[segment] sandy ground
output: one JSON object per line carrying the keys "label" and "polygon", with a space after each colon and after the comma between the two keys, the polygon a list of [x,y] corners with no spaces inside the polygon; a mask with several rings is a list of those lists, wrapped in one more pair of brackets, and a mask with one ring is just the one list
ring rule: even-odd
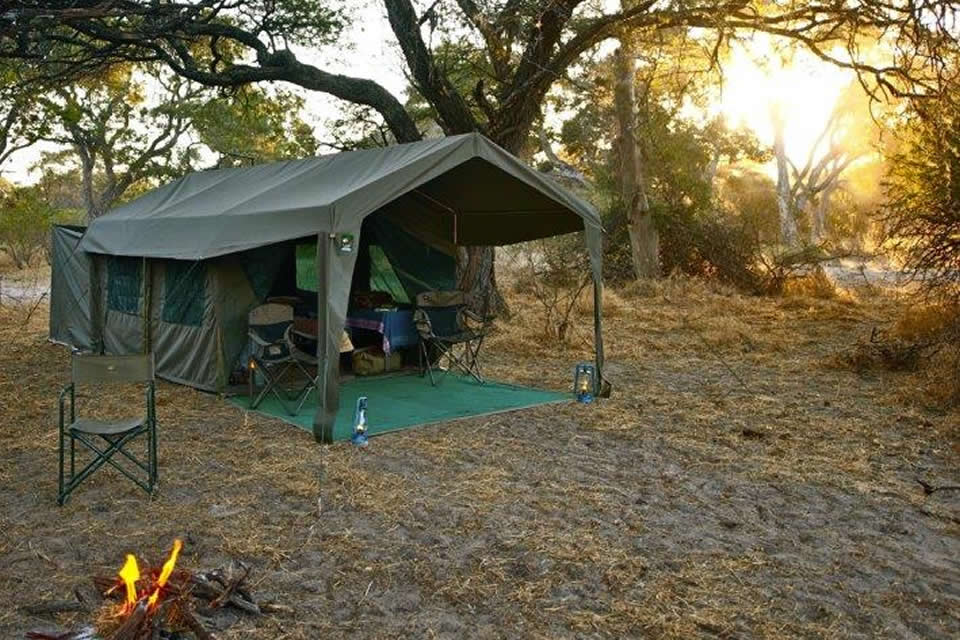
{"label": "sandy ground", "polygon": [[[45,343],[42,310],[22,327],[25,310],[5,310],[0,326],[0,638],[18,638],[28,629],[68,628],[88,621],[90,615],[30,616],[17,607],[42,601],[71,599],[74,588],[87,589],[89,575],[114,573],[127,551],[158,559],[177,535],[186,540],[182,566],[198,570],[240,559],[253,567],[254,595],[293,606],[294,615],[221,616],[219,638],[300,639],[326,637],[525,638],[955,638],[960,636],[960,491],[925,496],[916,478],[938,485],[958,483],[960,415],[927,406],[915,375],[876,372],[859,375],[832,367],[832,355],[894,317],[902,303],[876,294],[833,300],[750,298],[691,284],[671,283],[611,295],[606,305],[609,371],[616,395],[593,405],[559,405],[435,426],[375,438],[364,452],[347,445],[317,446],[302,430],[236,410],[214,396],[163,383],[159,392],[161,491],[152,501],[112,471],[100,472],[61,509],[56,506],[56,434],[53,405],[69,363],[64,349]],[[580,312],[571,346],[539,339],[538,315],[532,302],[516,299],[515,308],[529,310],[489,343],[489,371],[494,377],[564,389],[573,362],[588,357],[589,311]],[[113,396],[95,409],[106,414],[124,403]]]}
{"label": "sandy ground", "polygon": [[49,295],[50,283],[50,271],[48,266],[44,265],[21,270],[14,269],[2,259],[0,259],[0,306],[10,306],[33,305],[40,299]]}

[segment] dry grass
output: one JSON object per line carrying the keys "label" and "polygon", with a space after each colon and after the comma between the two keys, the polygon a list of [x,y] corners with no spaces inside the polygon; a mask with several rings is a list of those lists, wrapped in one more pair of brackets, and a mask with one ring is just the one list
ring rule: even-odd
{"label": "dry grass", "polygon": [[873,326],[868,336],[860,336],[854,345],[840,350],[830,361],[833,366],[854,371],[862,375],[880,370],[912,373],[898,385],[897,401],[905,405],[925,406],[936,411],[960,406],[960,311],[952,305],[905,305],[893,320]]}
{"label": "dry grass", "polygon": [[901,316],[895,322],[892,333],[900,339],[917,342],[938,339],[948,332],[955,331],[960,319],[960,307],[931,304],[905,307]]}
{"label": "dry grass", "polygon": [[[0,309],[0,460],[0,602],[0,636],[13,637],[30,627],[77,622],[77,615],[41,620],[17,611],[16,604],[65,599],[88,575],[118,568],[125,552],[162,553],[175,535],[187,540],[182,560],[188,568],[217,566],[235,557],[252,565],[255,593],[296,607],[296,616],[239,620],[218,637],[291,640],[321,637],[673,637],[955,637],[960,631],[955,585],[960,581],[960,517],[956,500],[946,493],[927,499],[913,478],[918,474],[934,484],[956,484],[958,414],[902,403],[897,393],[907,375],[877,370],[868,377],[822,366],[828,356],[876,323],[895,319],[902,304],[892,297],[749,297],[703,282],[672,279],[605,293],[607,356],[614,397],[591,405],[562,404],[375,437],[368,451],[314,445],[308,435],[277,421],[241,412],[210,395],[163,383],[159,391],[162,490],[153,501],[111,472],[100,472],[61,509],[55,506],[56,454],[53,402],[68,365],[65,350],[44,342],[45,317],[39,312],[23,327],[23,309]],[[571,340],[561,345],[543,340],[533,301],[518,294],[511,299],[516,315],[492,336],[487,351],[490,377],[560,389],[568,388],[572,363],[591,358],[592,314],[589,297],[578,302]],[[96,410],[121,409],[119,396]]]}
{"label": "dry grass", "polygon": [[826,300],[837,298],[839,292],[835,284],[820,267],[805,275],[789,279],[784,284],[783,295],[787,297],[812,298]]}

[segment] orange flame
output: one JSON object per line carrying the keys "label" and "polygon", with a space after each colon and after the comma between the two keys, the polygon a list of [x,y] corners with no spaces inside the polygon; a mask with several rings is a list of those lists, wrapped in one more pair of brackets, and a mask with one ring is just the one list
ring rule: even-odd
{"label": "orange flame", "polygon": [[118,573],[119,577],[122,579],[126,589],[126,599],[127,607],[132,607],[137,600],[136,583],[140,576],[139,570],[136,558],[131,554],[127,554],[125,564]]}
{"label": "orange flame", "polygon": [[162,588],[167,582],[174,569],[178,555],[182,547],[183,542],[179,539],[175,539],[173,547],[170,556],[163,566],[160,574],[156,581],[156,588],[149,598],[148,604],[151,608],[155,606]]}

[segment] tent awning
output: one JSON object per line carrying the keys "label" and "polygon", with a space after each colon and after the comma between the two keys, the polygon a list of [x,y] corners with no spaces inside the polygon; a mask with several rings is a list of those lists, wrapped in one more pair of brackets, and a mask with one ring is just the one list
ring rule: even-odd
{"label": "tent awning", "polygon": [[320,233],[356,230],[366,216],[388,205],[397,217],[415,218],[435,233],[458,245],[503,245],[590,228],[601,229],[600,219],[594,208],[477,133],[245,168],[225,169],[194,173],[159,188],[94,220],[81,241],[80,249],[92,253],[194,260],[209,258]]}

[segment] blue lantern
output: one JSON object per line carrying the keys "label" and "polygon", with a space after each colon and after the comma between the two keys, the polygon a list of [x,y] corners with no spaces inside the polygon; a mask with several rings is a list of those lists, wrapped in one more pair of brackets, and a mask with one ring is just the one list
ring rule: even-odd
{"label": "blue lantern", "polygon": [[351,442],[358,447],[365,447],[368,445],[367,426],[367,402],[368,400],[366,396],[362,396],[357,399],[354,416],[354,430],[351,438]]}
{"label": "blue lantern", "polygon": [[574,377],[573,381],[574,387],[574,391],[577,401],[583,403],[589,403],[593,401],[594,397],[594,391],[596,387],[596,370],[594,365],[589,363],[579,363],[574,368]]}

